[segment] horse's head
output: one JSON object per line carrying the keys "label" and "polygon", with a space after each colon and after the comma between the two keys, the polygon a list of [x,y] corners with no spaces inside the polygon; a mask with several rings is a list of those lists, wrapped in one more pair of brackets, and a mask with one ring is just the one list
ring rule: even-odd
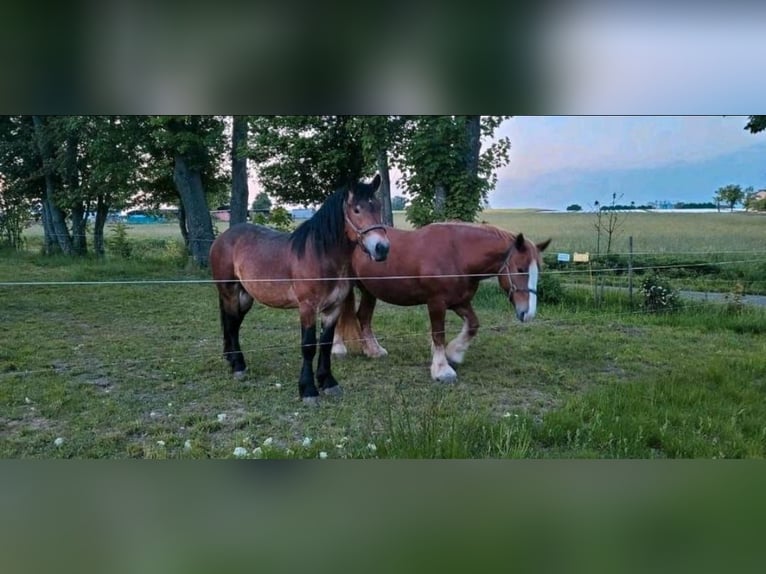
{"label": "horse's head", "polygon": [[375,261],[383,261],[387,258],[390,246],[385,227],[382,222],[381,202],[375,193],[380,185],[380,174],[377,174],[371,184],[357,183],[348,193],[344,207],[347,238],[356,243]]}
{"label": "horse's head", "polygon": [[550,239],[538,244],[525,239],[523,235],[519,232],[508,251],[498,277],[500,285],[507,294],[515,309],[517,317],[520,321],[525,322],[531,321],[536,314],[537,298],[537,284],[542,262],[541,254],[549,245]]}

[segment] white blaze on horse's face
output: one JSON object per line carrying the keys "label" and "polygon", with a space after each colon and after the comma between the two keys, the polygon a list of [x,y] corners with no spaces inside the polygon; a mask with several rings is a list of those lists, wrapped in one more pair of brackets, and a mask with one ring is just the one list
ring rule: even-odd
{"label": "white blaze on horse's face", "polygon": [[539,270],[536,261],[532,261],[529,269],[528,284],[529,293],[528,294],[528,308],[525,314],[521,317],[519,317],[524,323],[532,320],[536,314],[537,300],[537,296],[536,294]]}

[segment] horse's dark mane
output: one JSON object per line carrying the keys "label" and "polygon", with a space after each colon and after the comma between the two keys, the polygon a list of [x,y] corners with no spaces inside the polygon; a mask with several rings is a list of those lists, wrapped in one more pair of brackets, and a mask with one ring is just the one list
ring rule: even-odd
{"label": "horse's dark mane", "polygon": [[[310,239],[316,256],[320,258],[341,246],[346,241],[345,228],[344,205],[350,188],[346,185],[332,193],[315,214],[292,232],[290,237],[292,250],[300,259],[304,256],[307,243]],[[370,199],[376,190],[371,185],[359,182],[352,188],[356,199]]]}

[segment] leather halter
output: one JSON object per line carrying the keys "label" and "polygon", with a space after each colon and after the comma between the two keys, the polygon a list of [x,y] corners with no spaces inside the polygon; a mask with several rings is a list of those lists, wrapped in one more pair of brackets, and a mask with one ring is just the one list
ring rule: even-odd
{"label": "leather halter", "polygon": [[363,228],[358,228],[350,219],[347,214],[346,210],[344,208],[344,215],[345,219],[348,224],[357,235],[357,241],[362,240],[364,235],[369,232],[376,229],[381,229],[385,230],[386,226],[382,224],[373,224]]}
{"label": "leather halter", "polygon": [[537,290],[529,288],[517,288],[512,279],[509,265],[511,256],[515,248],[513,243],[506,254],[503,264],[500,269],[500,273],[502,273],[504,268],[508,279],[510,287],[508,297],[510,300],[515,292],[526,293],[531,293],[537,295]]}

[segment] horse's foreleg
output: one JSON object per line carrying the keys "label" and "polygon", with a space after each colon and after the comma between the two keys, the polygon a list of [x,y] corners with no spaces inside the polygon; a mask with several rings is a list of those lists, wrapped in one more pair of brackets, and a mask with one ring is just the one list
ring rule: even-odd
{"label": "horse's foreleg", "polygon": [[445,346],[445,325],[446,307],[440,303],[433,303],[429,302],[428,307],[432,333],[432,351],[433,355],[431,367],[431,376],[435,381],[450,383],[456,381],[457,375],[455,371],[449,364],[446,357]]}
{"label": "horse's foreleg", "polygon": [[319,394],[314,383],[313,361],[316,353],[316,311],[313,307],[305,306],[300,306],[301,326],[301,348],[303,360],[299,381],[299,395],[305,404],[317,404]]}
{"label": "horse's foreleg", "polygon": [[362,287],[360,287],[361,296],[359,308],[357,312],[357,318],[359,322],[364,353],[369,357],[374,358],[382,357],[388,354],[387,350],[380,345],[373,332],[371,324],[373,315],[377,300],[371,293]]}
{"label": "horse's foreleg", "polygon": [[316,376],[319,387],[324,394],[338,396],[342,394],[342,389],[332,374],[331,369],[331,362],[334,336],[340,307],[336,309],[322,314],[322,330],[319,342],[319,355]]}
{"label": "horse's foreleg", "polygon": [[478,331],[479,326],[479,322],[470,302],[464,305],[453,307],[452,310],[463,319],[463,326],[458,336],[453,339],[447,346],[446,353],[447,360],[453,365],[457,365],[462,363],[466,352],[470,344],[471,339],[475,337]]}
{"label": "horse's foreleg", "polygon": [[235,377],[241,378],[246,370],[246,363],[240,346],[239,335],[241,324],[246,314],[252,306],[253,300],[242,288],[239,284],[219,286],[219,304],[224,343],[223,354],[230,365]]}

